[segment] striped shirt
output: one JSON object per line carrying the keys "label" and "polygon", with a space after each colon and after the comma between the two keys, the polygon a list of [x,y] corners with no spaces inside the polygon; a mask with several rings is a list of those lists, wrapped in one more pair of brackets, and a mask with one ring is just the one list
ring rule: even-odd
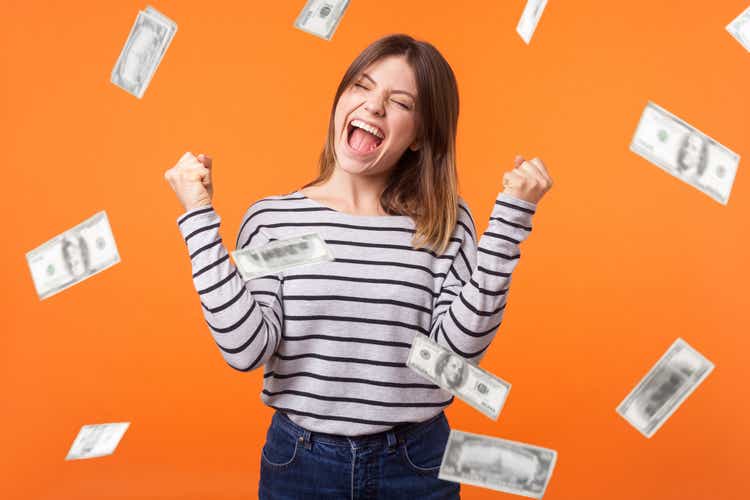
{"label": "striped shirt", "polygon": [[412,249],[415,224],[410,216],[366,216],[349,214],[335,210],[296,192],[265,197],[252,204],[243,218],[235,248],[256,247],[275,240],[317,231],[336,257],[333,261],[298,267],[244,282],[231,260],[219,232],[220,218],[211,206],[193,209],[178,217],[178,225],[189,251],[195,285],[209,330],[227,364],[242,372],[264,366],[262,402],[287,414],[293,421],[307,430],[350,436],[381,432],[401,423],[425,421],[440,412],[454,400],[451,394],[426,380],[405,365],[414,335],[422,334],[475,363],[482,359],[503,318],[512,273],[520,258],[519,245],[529,234],[536,205],[500,192],[493,207],[488,227],[477,243],[475,222],[464,200],[459,197],[458,220],[446,251],[440,255],[428,249]]}

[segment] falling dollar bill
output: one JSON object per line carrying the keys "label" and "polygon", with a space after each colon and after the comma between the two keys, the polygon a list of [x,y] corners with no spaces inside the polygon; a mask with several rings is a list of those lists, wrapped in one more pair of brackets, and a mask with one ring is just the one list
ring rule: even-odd
{"label": "falling dollar bill", "polygon": [[113,423],[86,425],[82,426],[69,451],[66,460],[84,459],[112,455],[130,424],[129,422],[123,422],[121,423]]}
{"label": "falling dollar bill", "polygon": [[470,363],[462,357],[444,348],[422,334],[415,334],[407,361],[407,366],[440,387],[449,391],[453,394],[489,417],[496,420],[506,400],[511,384]]}
{"label": "falling dollar bill", "polygon": [[629,149],[677,178],[691,185],[722,204],[727,205],[740,158],[737,154],[652,102],[649,102],[644,110]]}
{"label": "falling dollar bill", "polygon": [[146,90],[177,30],[177,24],[150,6],[144,11],[139,11],[125,44],[111,74],[111,82],[140,99]]}
{"label": "falling dollar bill", "polygon": [[615,410],[640,432],[649,439],[706,377],[715,368],[712,363],[682,340],[678,338],[661,358]]}
{"label": "falling dollar bill", "polygon": [[451,430],[439,471],[439,479],[469,484],[508,493],[534,498],[542,498],[549,482],[556,462],[557,451],[493,437],[454,430]]}
{"label": "falling dollar bill", "polygon": [[542,14],[547,4],[547,0],[528,0],[522,14],[516,29],[517,33],[519,34],[526,44],[529,44],[532,37],[538,24]]}
{"label": "falling dollar bill", "polygon": [[45,299],[120,262],[120,258],[106,213],[101,211],[75,227],[57,236],[26,254],[27,260],[36,289],[40,299]]}
{"label": "falling dollar bill", "polygon": [[334,260],[333,255],[322,237],[316,233],[310,233],[271,242],[257,248],[248,248],[232,252],[232,256],[244,280],[248,280],[256,277],[278,272],[299,266]]}
{"label": "falling dollar bill", "polygon": [[727,25],[726,29],[746,50],[750,51],[750,6],[740,14],[740,15]]}
{"label": "falling dollar bill", "polygon": [[330,40],[338,26],[349,4],[349,0],[308,0],[300,13],[294,23],[295,27],[303,31],[310,33],[326,40]]}

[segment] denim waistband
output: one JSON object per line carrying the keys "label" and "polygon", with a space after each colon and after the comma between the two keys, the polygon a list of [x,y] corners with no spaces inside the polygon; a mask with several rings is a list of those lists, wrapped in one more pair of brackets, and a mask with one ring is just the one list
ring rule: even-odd
{"label": "denim waistband", "polygon": [[332,445],[344,446],[353,448],[372,447],[386,445],[390,447],[407,439],[416,437],[426,431],[432,425],[445,418],[444,411],[425,421],[398,425],[387,431],[371,434],[356,436],[347,436],[310,431],[296,424],[283,412],[277,410],[273,416],[271,426],[289,434],[308,445],[311,440]]}

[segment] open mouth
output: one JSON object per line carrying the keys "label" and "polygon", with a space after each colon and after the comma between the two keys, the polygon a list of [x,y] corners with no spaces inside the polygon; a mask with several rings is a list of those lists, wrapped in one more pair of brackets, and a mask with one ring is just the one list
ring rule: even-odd
{"label": "open mouth", "polygon": [[349,122],[347,129],[347,143],[352,149],[362,154],[366,154],[376,150],[382,143],[386,135],[377,127],[358,119],[354,119]]}

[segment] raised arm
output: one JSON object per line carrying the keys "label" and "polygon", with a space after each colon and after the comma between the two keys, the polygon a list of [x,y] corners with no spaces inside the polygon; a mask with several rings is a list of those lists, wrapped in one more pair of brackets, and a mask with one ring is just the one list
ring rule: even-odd
{"label": "raised arm", "polygon": [[[207,190],[210,186],[210,159],[201,156],[197,158],[187,152],[174,168],[170,169],[165,175],[187,210],[178,220],[179,229],[186,243],[191,262],[193,283],[198,294],[206,323],[223,357],[230,366],[240,371],[248,371],[260,366],[268,360],[279,345],[283,328],[282,290],[280,281],[273,278],[243,281],[232,261],[219,233],[221,219],[210,204],[210,196],[200,199],[201,191],[196,182]],[[252,206],[243,219],[242,232],[254,230]],[[254,241],[250,244],[258,244],[263,242]]]}
{"label": "raised arm", "polygon": [[504,176],[505,190],[497,195],[488,226],[477,245],[475,224],[468,207],[461,206],[459,210],[459,225],[463,230],[462,243],[445,280],[434,309],[429,338],[477,364],[481,360],[503,319],[513,272],[521,258],[520,245],[529,235],[532,229],[532,217],[536,211],[538,201],[553,184],[541,160],[536,159],[526,162],[520,157],[516,157],[515,168]]}

